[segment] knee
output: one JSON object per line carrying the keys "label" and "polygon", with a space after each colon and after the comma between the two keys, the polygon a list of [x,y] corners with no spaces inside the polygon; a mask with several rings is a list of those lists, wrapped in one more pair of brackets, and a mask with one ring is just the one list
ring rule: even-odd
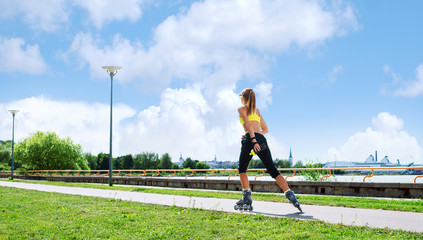
{"label": "knee", "polygon": [[239,167],[238,170],[239,174],[246,173],[247,172],[247,168],[243,168]]}
{"label": "knee", "polygon": [[273,169],[275,170],[269,172],[269,173],[273,179],[276,179],[280,174],[278,170],[277,169]]}

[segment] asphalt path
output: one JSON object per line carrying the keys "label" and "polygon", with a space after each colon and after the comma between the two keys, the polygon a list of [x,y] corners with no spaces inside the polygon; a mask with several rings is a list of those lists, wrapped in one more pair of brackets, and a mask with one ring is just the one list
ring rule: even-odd
{"label": "asphalt path", "polygon": [[423,213],[393,211],[339,207],[307,205],[300,205],[304,213],[300,213],[295,207],[287,203],[281,203],[258,201],[253,202],[254,211],[241,212],[234,210],[235,199],[208,198],[158,194],[113,190],[107,190],[87,188],[59,186],[5,181],[0,181],[0,186],[7,187],[11,187],[48,192],[53,192],[65,194],[109,198],[151,204],[189,208],[198,208],[207,210],[246,214],[260,214],[267,216],[285,218],[294,218],[304,220],[319,220],[335,224],[340,223],[340,224],[356,226],[366,226],[374,228],[379,228],[400,229],[413,232],[423,232]]}

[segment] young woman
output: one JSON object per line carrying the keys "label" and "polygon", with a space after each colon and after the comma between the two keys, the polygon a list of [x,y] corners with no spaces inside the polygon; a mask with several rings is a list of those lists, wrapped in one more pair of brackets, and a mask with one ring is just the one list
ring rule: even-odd
{"label": "young woman", "polygon": [[254,91],[248,88],[243,90],[240,95],[243,106],[238,109],[240,121],[243,126],[245,133],[242,138],[242,144],[238,167],[242,189],[243,198],[236,203],[235,208],[237,210],[252,210],[252,200],[248,177],[246,172],[253,155],[251,149],[255,152],[264,164],[271,177],[275,179],[278,184],[284,192],[288,200],[301,211],[300,204],[295,196],[294,192],[290,190],[286,181],[280,174],[274,164],[266,139],[263,135],[268,132],[268,129],[266,123],[256,106],[256,100]]}

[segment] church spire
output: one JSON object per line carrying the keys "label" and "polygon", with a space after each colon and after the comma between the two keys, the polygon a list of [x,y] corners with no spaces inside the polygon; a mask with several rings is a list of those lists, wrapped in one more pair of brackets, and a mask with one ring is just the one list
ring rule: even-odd
{"label": "church spire", "polygon": [[289,162],[292,167],[293,160],[291,148],[290,146],[290,149]]}

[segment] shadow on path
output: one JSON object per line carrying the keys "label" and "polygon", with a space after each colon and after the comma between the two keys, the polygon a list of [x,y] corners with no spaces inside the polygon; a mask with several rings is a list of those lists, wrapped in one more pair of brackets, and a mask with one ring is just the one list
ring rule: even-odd
{"label": "shadow on path", "polygon": [[260,214],[264,216],[278,217],[281,218],[293,218],[307,220],[319,220],[310,215],[306,215],[303,211],[302,213],[300,212],[288,214],[275,214],[263,212],[255,211],[251,211],[251,213],[258,214]]}

